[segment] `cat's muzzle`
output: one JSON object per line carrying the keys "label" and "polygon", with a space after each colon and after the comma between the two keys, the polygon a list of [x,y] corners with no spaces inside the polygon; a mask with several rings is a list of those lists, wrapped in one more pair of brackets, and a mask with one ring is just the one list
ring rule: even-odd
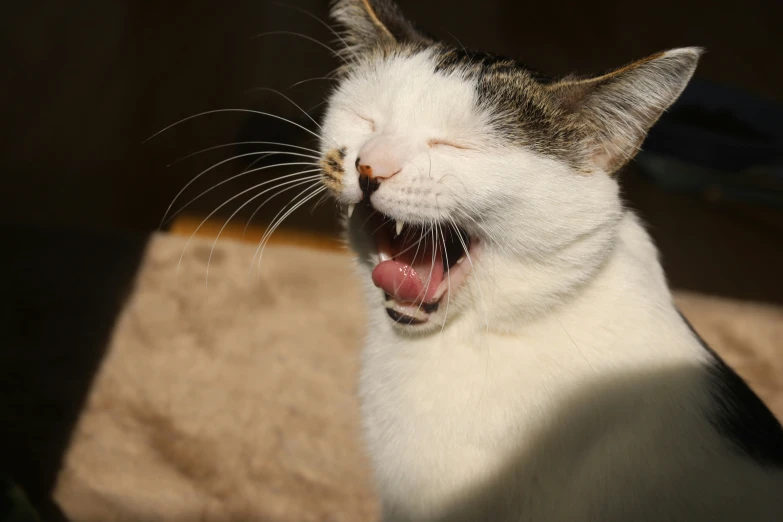
{"label": "cat's muzzle", "polygon": [[389,317],[401,326],[412,326],[424,324],[441,309],[441,301],[456,290],[469,273],[471,245],[476,241],[463,229],[450,222],[422,224],[404,223],[383,214],[366,205],[356,208],[350,207],[348,211],[350,226],[359,228],[373,240],[376,251],[373,259],[372,282],[383,291],[384,304]]}

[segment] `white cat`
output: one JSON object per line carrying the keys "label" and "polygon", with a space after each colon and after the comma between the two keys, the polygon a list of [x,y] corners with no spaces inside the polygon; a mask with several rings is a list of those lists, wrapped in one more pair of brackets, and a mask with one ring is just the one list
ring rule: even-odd
{"label": "white cat", "polygon": [[634,214],[623,207],[614,173],[633,157],[650,127],[683,90],[697,65],[699,48],[666,51],[597,77],[549,80],[509,59],[447,46],[419,33],[389,0],[339,0],[332,13],[344,28],[344,64],[323,123],[323,182],[346,209],[347,230],[366,289],[370,321],[360,384],[365,434],[385,521],[783,521],[783,429],[745,383],[704,345],[675,308],[653,244]]}

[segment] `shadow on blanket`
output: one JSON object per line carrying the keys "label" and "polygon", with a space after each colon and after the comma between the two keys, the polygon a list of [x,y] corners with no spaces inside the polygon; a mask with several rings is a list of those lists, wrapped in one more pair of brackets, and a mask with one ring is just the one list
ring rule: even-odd
{"label": "shadow on blanket", "polygon": [[111,234],[3,226],[0,230],[5,254],[0,259],[0,272],[3,276],[3,297],[0,309],[0,464],[0,471],[12,476],[47,521],[66,520],[50,498],[74,429],[89,392],[92,380],[105,353],[117,318],[130,291],[146,245],[146,238]]}

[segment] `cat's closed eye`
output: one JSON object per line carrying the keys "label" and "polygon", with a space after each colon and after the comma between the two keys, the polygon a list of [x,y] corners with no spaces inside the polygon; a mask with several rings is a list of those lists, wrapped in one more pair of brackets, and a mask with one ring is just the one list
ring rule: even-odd
{"label": "cat's closed eye", "polygon": [[362,115],[357,113],[354,113],[357,119],[365,125],[366,125],[370,128],[371,132],[375,132],[376,128],[375,121],[371,118]]}
{"label": "cat's closed eye", "polygon": [[450,140],[444,139],[430,139],[427,143],[429,147],[448,147],[463,150],[472,150],[471,147]]}

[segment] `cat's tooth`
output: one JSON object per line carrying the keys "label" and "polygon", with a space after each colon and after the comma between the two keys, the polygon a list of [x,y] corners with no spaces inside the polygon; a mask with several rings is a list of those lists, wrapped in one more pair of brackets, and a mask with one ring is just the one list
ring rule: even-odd
{"label": "cat's tooth", "polygon": [[399,235],[403,229],[404,225],[404,222],[400,221],[397,221],[396,224],[396,235],[399,236]]}
{"label": "cat's tooth", "polygon": [[349,204],[347,208],[347,215],[349,219],[350,219],[353,213],[355,206],[355,204]]}

